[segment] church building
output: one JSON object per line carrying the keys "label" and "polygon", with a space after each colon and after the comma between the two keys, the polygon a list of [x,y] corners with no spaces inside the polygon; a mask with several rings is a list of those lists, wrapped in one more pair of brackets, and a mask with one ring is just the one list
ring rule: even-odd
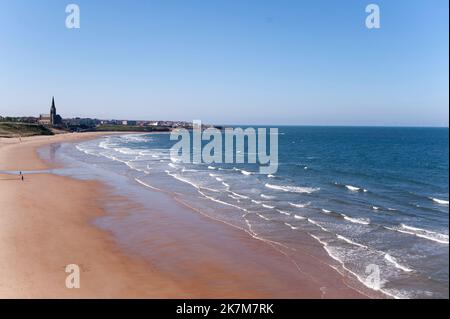
{"label": "church building", "polygon": [[61,124],[62,122],[62,118],[56,113],[56,109],[55,104],[54,97],[52,97],[52,102],[50,110],[50,114],[40,114],[39,121],[38,119],[39,124],[48,125],[52,125],[52,126]]}

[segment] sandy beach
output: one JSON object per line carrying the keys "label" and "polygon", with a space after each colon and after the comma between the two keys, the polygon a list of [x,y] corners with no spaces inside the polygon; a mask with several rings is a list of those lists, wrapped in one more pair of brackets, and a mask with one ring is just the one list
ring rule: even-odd
{"label": "sandy beach", "polygon": [[[1,225],[0,274],[0,298],[64,298],[99,297],[103,298],[116,297],[170,297],[179,296],[181,292],[174,284],[158,275],[153,274],[149,265],[126,257],[115,247],[108,235],[89,225],[89,220],[104,213],[95,205],[96,197],[101,196],[102,186],[95,182],[78,181],[50,174],[36,174],[26,176],[23,182],[16,176],[1,174],[0,179]],[[78,140],[97,136],[93,134],[61,135],[50,137],[40,137],[24,138],[20,143],[17,139],[1,141],[0,160],[1,170],[38,170],[48,168],[48,164],[43,162],[37,155],[35,151],[37,147],[50,143],[69,140]],[[65,284],[65,266],[73,263],[79,264],[84,281],[81,289],[66,289]]]}
{"label": "sandy beach", "polygon": [[[291,260],[272,247],[242,232],[202,216],[174,202],[169,204],[180,213],[180,219],[154,211],[152,220],[148,222],[148,236],[144,244],[159,248],[146,256],[135,254],[119,246],[112,235],[93,226],[92,221],[101,216],[108,214],[101,202],[116,203],[126,212],[140,208],[125,197],[113,196],[106,186],[97,181],[83,181],[48,173],[26,174],[23,182],[18,175],[0,174],[0,298],[234,298],[362,298],[366,296],[349,287],[340,275],[318,259],[305,252],[301,264],[294,267]],[[69,142],[98,137],[106,133],[85,133],[18,139],[0,139],[0,170],[22,171],[47,169],[58,164],[45,162],[35,153],[38,148],[52,143]],[[64,268],[69,264],[78,264],[81,270],[81,286],[78,290],[65,288],[66,273]],[[164,226],[170,223],[171,227],[168,231]]]}

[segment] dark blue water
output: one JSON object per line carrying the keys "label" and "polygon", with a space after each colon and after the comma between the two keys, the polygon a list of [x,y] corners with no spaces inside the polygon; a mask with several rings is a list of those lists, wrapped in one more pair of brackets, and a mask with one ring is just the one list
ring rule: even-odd
{"label": "dark blue water", "polygon": [[[155,134],[108,137],[104,139],[80,143],[74,148],[66,147],[67,154],[81,161],[103,166],[127,176],[149,191],[159,190],[169,192],[198,212],[243,230],[282,249],[294,259],[297,245],[305,233],[330,256],[328,261],[331,267],[356,284],[379,290],[388,296],[414,298],[448,298],[448,220],[449,216],[448,169],[448,128],[379,128],[357,127],[279,127],[279,169],[273,175],[260,175],[257,164],[198,164],[172,163],[168,150],[174,143],[167,134]],[[374,283],[368,279],[375,268],[378,280]]]}

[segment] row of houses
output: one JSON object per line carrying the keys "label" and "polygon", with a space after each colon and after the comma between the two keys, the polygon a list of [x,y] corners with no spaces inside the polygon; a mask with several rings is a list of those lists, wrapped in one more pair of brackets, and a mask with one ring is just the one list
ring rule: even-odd
{"label": "row of houses", "polygon": [[132,120],[100,120],[100,124],[103,125],[115,125],[136,126],[142,126],[175,127],[180,127],[180,126],[184,127],[191,126],[192,124],[188,122],[182,121],[154,121]]}
{"label": "row of houses", "polygon": [[112,125],[135,126],[139,126],[143,127],[147,126],[154,127],[167,127],[171,128],[176,127],[191,127],[193,123],[182,121],[148,121],[126,120],[102,120],[90,118],[65,118],[63,119],[56,115],[56,120],[52,120],[52,114],[42,114],[38,117],[29,116],[25,117],[6,117],[0,116],[0,122],[15,122],[35,124],[40,124],[50,126],[57,126],[74,127],[78,126],[83,127],[93,127],[101,125]]}
{"label": "row of houses", "polygon": [[0,121],[18,122],[27,123],[32,123],[72,130],[84,130],[93,128],[98,126],[105,125],[135,126],[146,127],[173,128],[179,127],[192,128],[192,123],[184,121],[166,121],[122,120],[118,120],[114,119],[110,120],[103,120],[88,118],[63,118],[57,113],[54,98],[52,98],[49,114],[42,114],[38,117],[6,117],[4,118],[0,116]]}

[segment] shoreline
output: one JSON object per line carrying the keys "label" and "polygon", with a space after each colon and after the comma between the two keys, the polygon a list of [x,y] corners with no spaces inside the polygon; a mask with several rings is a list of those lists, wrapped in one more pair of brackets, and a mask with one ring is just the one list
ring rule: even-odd
{"label": "shoreline", "polygon": [[[127,203],[127,199],[113,196],[107,186],[97,181],[83,181],[51,174],[38,174],[26,175],[24,183],[17,180],[5,180],[0,186],[0,200],[6,203],[6,218],[1,233],[3,243],[0,252],[0,261],[6,261],[1,267],[0,297],[87,298],[95,297],[130,298],[184,298],[188,297],[207,298],[366,298],[366,296],[347,286],[344,278],[327,266],[318,265],[305,254],[302,266],[310,269],[318,266],[319,278],[311,278],[309,274],[294,271],[290,260],[268,245],[240,231],[189,210],[180,208],[176,203],[167,203],[178,215],[169,217],[157,211],[152,212],[154,219],[148,226],[149,232],[147,246],[155,247],[155,251],[144,258],[137,253],[123,250],[112,235],[92,225],[93,220],[109,214],[102,206],[101,201]],[[50,144],[75,141],[109,135],[103,132],[38,138],[24,138],[21,143],[0,141],[0,170],[39,170],[57,167],[55,163],[46,163],[36,153],[37,148]],[[81,264],[81,289],[67,289],[64,285],[65,276],[64,266],[70,263]],[[170,238],[156,247],[154,243],[166,237]],[[140,209],[132,203],[128,203],[128,209]],[[170,221],[170,230],[162,227]],[[184,267],[185,275],[177,273]],[[29,268],[33,261],[37,266]],[[39,185],[46,185],[44,190]]]}

